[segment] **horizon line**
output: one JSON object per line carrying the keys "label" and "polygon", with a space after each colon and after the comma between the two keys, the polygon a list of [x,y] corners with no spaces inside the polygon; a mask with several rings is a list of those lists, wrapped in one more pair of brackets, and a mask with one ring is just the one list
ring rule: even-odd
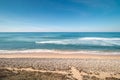
{"label": "horizon line", "polygon": [[[30,31],[26,32],[28,31],[24,32],[20,31],[21,32],[16,32],[12,31],[8,32],[7,31],[5,32],[0,32],[1,33],[32,33],[30,32],[34,33],[38,33],[38,30],[37,32],[33,31],[32,31],[28,32]],[[64,32],[62,33],[67,32],[65,33],[69,32],[67,33],[72,32],[77,32],[75,33],[81,32],[81,31],[56,31],[58,32],[54,31],[40,31],[43,32],[54,32],[52,33],[56,32],[55,33],[59,32],[57,33],[62,32],[60,33]],[[113,31],[93,31],[94,32],[115,32]],[[83,32],[87,32],[87,31],[82,31]],[[92,31],[88,31],[89,32],[93,32]],[[40,32],[39,31],[39,33],[40,33]],[[118,32],[117,31],[117,33],[118,33]]]}

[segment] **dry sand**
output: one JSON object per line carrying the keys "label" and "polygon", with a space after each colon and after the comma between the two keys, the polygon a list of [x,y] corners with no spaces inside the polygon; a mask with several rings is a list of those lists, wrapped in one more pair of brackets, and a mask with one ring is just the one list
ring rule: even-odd
{"label": "dry sand", "polygon": [[11,70],[22,70],[31,71],[46,72],[57,73],[66,75],[72,79],[69,80],[76,80],[74,79],[81,80],[120,80],[120,56],[118,55],[99,55],[91,54],[93,55],[87,54],[64,54],[54,53],[50,53],[46,52],[48,53],[14,53],[0,54],[0,66],[1,68],[5,68]]}

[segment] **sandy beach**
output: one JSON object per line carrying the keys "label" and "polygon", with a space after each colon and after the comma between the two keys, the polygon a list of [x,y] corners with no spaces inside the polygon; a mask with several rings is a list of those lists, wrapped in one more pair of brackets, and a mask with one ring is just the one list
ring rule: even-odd
{"label": "sandy beach", "polygon": [[[24,71],[32,73],[32,72],[36,73],[40,72],[42,76],[43,73],[50,73],[54,76],[55,74],[62,75],[62,76],[58,78],[58,76],[54,79],[57,80],[120,80],[120,56],[118,55],[106,55],[84,54],[67,54],[51,53],[45,52],[43,53],[7,53],[5,54],[1,53],[0,56],[0,68],[1,72],[3,71],[4,74],[5,70],[7,70],[9,74],[9,71],[12,71],[13,73],[16,71],[15,75],[22,75],[22,74]],[[5,77],[0,76],[1,79],[9,80],[11,79],[16,80],[12,78],[9,77],[11,76]],[[46,78],[42,79],[40,80],[45,80],[48,78],[44,79]],[[16,74],[19,72],[21,74]],[[52,78],[49,80],[53,80]],[[48,74],[47,77],[49,76]],[[41,78],[40,76],[39,79]],[[29,79],[24,79],[27,80]],[[13,74],[12,76],[14,76]],[[64,75],[64,79],[63,77]]]}
{"label": "sandy beach", "polygon": [[53,50],[49,51],[45,50],[47,51],[42,50],[44,51],[40,50],[42,51],[37,50],[39,51],[32,50],[34,51],[29,51],[25,50],[27,51],[14,51],[4,52],[0,53],[0,58],[71,58],[86,59],[120,59],[120,56],[117,52],[117,54],[109,54],[109,52],[107,53],[101,52],[103,53],[88,51],[90,52],[84,51],[60,51],[56,50],[55,52],[55,50],[51,51]]}

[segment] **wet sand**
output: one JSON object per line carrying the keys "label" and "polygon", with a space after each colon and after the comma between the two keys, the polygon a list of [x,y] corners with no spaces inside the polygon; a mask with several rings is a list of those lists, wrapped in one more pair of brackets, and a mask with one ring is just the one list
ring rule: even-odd
{"label": "wet sand", "polygon": [[87,59],[91,59],[89,58],[94,59],[120,59],[120,55],[106,55],[94,54],[80,53],[75,53],[69,54],[69,52],[58,52],[57,54],[56,50],[54,53],[50,52],[43,52],[29,53],[0,53],[0,58],[72,58]]}

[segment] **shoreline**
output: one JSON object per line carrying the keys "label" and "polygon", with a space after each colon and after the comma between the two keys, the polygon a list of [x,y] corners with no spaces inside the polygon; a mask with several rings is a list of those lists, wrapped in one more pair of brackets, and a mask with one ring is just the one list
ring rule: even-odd
{"label": "shoreline", "polygon": [[35,53],[32,52],[30,53],[0,53],[0,58],[67,58],[65,59],[69,58],[73,58],[84,59],[120,59],[120,55],[105,55],[91,54],[80,53],[78,54],[79,53],[72,54],[66,53],[68,54],[61,53],[57,52],[59,53],[45,52],[33,52]]}
{"label": "shoreline", "polygon": [[27,49],[23,50],[0,50],[0,54],[4,53],[2,54],[6,53],[4,54],[9,53],[55,53],[59,54],[57,53],[62,54],[84,54],[97,55],[120,55],[120,51],[104,51],[100,50],[102,51],[98,50],[56,50],[52,49],[54,50],[46,49]]}

